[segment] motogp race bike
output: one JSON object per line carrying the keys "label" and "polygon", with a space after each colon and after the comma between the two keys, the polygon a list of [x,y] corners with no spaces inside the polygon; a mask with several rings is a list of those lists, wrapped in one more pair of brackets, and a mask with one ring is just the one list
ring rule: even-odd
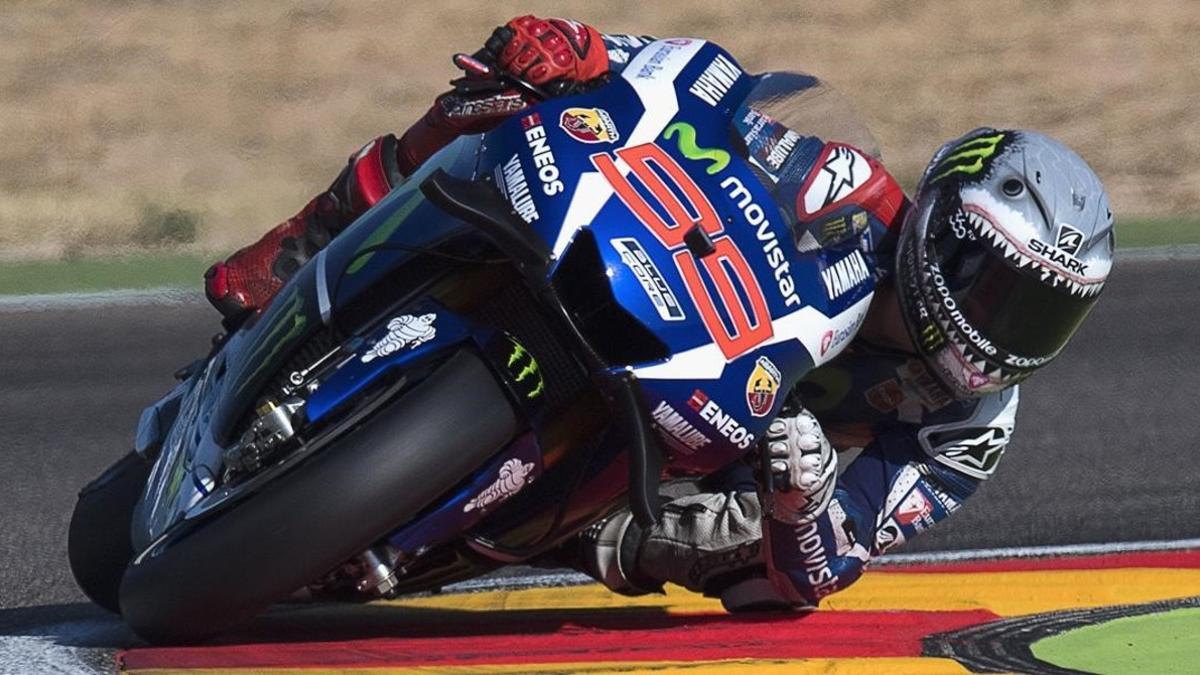
{"label": "motogp race bike", "polygon": [[461,138],[440,152],[300,269],[263,311],[220,340],[209,355],[180,371],[176,387],[141,415],[133,451],[82,491],[70,529],[70,558],[78,582],[93,600],[122,616],[137,633],[153,641],[195,641],[250,618],[268,605],[306,588],[322,597],[357,600],[433,589],[545,553],[616,508],[628,505],[642,524],[657,518],[660,480],[707,474],[751,452],[790,388],[812,367],[833,357],[861,321],[874,289],[870,273],[832,294],[823,273],[853,256],[868,268],[855,239],[800,253],[781,210],[731,137],[731,121],[759,83],[718,46],[696,39],[653,42],[611,83],[587,93],[541,102],[486,134]]}

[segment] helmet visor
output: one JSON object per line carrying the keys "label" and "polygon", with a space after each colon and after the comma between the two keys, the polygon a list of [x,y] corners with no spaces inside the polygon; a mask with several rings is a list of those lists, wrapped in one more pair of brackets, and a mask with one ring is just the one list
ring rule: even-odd
{"label": "helmet visor", "polygon": [[948,319],[967,335],[971,342],[987,350],[982,341],[986,340],[1002,354],[998,360],[1011,367],[1021,368],[1040,365],[1060,351],[1086,316],[1098,297],[1075,295],[1062,288],[1053,287],[1041,279],[1042,271],[1036,268],[1017,269],[998,252],[967,231],[961,239],[948,227],[936,237],[930,237],[926,254],[927,268],[925,272],[931,288],[942,300],[941,305]]}

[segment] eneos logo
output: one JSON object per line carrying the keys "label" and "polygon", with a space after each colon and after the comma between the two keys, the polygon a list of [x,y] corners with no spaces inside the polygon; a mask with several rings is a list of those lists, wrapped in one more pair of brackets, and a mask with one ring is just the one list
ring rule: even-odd
{"label": "eneos logo", "polygon": [[561,114],[559,124],[562,129],[576,140],[586,143],[610,143],[618,141],[620,137],[617,127],[608,112],[599,108],[582,108],[574,107],[565,109]]}

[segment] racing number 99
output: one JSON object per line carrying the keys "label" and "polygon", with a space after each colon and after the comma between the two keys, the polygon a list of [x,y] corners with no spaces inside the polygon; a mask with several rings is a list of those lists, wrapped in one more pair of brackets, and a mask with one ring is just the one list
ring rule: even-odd
{"label": "racing number 99", "polygon": [[[669,219],[664,219],[617,167],[613,157],[606,153],[592,155],[591,160],[626,206],[672,255],[686,287],[698,310],[708,332],[728,361],[749,351],[770,338],[773,334],[767,302],[750,267],[741,252],[728,236],[721,236],[724,229],[719,216],[705,195],[686,172],[661,148],[653,143],[618,149],[615,155],[630,167],[629,174],[634,176],[659,203]],[[710,235],[716,251],[700,261],[729,317],[729,324],[722,320],[716,302],[705,283],[696,260],[686,248],[684,236],[695,225]],[[665,179],[669,179],[676,189],[668,185]]]}

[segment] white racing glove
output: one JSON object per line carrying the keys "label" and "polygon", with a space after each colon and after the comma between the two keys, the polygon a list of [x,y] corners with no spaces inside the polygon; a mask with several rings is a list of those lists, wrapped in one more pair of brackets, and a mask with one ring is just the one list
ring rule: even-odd
{"label": "white racing glove", "polygon": [[808,524],[825,511],[832,497],[836,481],[837,465],[836,453],[825,436],[816,418],[805,409],[794,416],[776,418],[770,425],[765,436],[763,493],[760,497],[766,514],[778,521],[792,525]]}

